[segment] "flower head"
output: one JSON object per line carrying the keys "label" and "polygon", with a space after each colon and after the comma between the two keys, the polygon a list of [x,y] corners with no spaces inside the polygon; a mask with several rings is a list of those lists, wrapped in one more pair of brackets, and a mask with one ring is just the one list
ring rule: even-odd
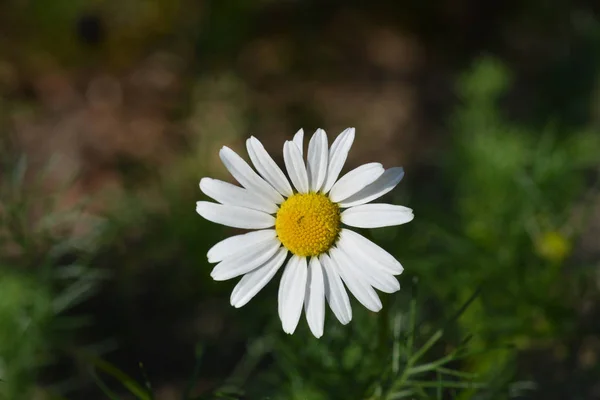
{"label": "flower head", "polygon": [[355,136],[355,128],[348,128],[339,135],[329,148],[326,132],[319,128],[309,142],[306,164],[303,157],[303,130],[298,131],[292,141],[287,141],[283,149],[284,161],[289,180],[256,138],[252,137],[246,141],[248,154],[257,173],[238,155],[226,146],[221,149],[220,156],[225,166],[242,187],[205,177],[200,182],[201,191],[221,204],[202,201],[197,202],[196,211],[211,222],[254,231],[228,238],[214,245],[207,254],[209,263],[218,263],[210,274],[217,281],[243,276],[231,294],[231,305],[241,307],[253,298],[273,277],[288,258],[279,286],[278,310],[284,331],[291,334],[295,331],[304,307],[310,329],[316,337],[322,336],[325,316],[325,298],[339,322],[346,324],[352,319],[352,312],[346,288],[369,310],[376,312],[383,306],[374,288],[389,294],[399,290],[400,286],[395,276],[402,273],[403,267],[392,255],[361,235],[345,227],[373,228],[405,224],[413,219],[412,209],[401,206],[378,203],[367,204],[392,190],[404,176],[403,168],[397,167],[385,170],[380,163],[369,163],[358,167],[338,179]]}

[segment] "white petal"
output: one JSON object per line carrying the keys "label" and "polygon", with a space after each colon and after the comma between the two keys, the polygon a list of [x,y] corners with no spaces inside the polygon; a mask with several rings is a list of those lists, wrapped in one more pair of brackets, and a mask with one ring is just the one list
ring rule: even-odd
{"label": "white petal", "polygon": [[232,306],[239,308],[248,303],[273,277],[284,262],[288,251],[282,246],[265,264],[254,270],[244,275],[235,287],[231,295],[230,300]]}
{"label": "white petal", "polygon": [[394,275],[400,275],[403,271],[403,267],[393,256],[376,244],[359,234],[349,229],[342,229],[340,233],[340,240],[348,240],[356,250],[361,252],[366,256],[377,262],[381,267],[387,270]]}
{"label": "white petal", "polygon": [[350,291],[363,306],[372,311],[377,312],[382,308],[382,304],[377,294],[370,284],[365,280],[363,275],[358,271],[354,263],[349,260],[346,255],[337,248],[331,248],[330,253],[333,264],[337,266],[337,270],[346,285]]}
{"label": "white petal", "polygon": [[412,221],[414,217],[412,210],[406,207],[395,205],[379,203],[374,203],[370,204],[366,204],[350,208],[342,212],[341,217],[342,223],[351,226],[361,228],[374,228],[399,225]]}
{"label": "white petal", "polygon": [[296,145],[300,151],[301,157],[303,154],[303,141],[304,133],[303,129],[299,129],[296,133],[293,138],[293,141]]}
{"label": "white petal", "polygon": [[227,280],[249,272],[257,268],[268,261],[275,253],[281,245],[279,241],[275,239],[261,243],[235,257],[225,259],[215,266],[211,272],[211,276],[214,280],[219,281]]}
{"label": "white petal", "polygon": [[275,203],[278,204],[282,203],[284,199],[275,189],[259,176],[239,155],[229,148],[224,146],[219,153],[222,162],[234,178],[244,187],[250,191]]}
{"label": "white petal", "polygon": [[253,136],[246,141],[247,150],[251,160],[256,169],[262,177],[276,189],[281,194],[287,197],[291,196],[293,194],[292,187],[282,171],[265,149],[261,142]]}
{"label": "white petal", "polygon": [[306,317],[310,330],[316,338],[320,338],[323,334],[325,314],[325,296],[323,272],[322,267],[319,261],[316,257],[312,257],[309,264],[305,298],[305,309]]}
{"label": "white petal", "polygon": [[400,284],[398,280],[395,276],[384,271],[373,268],[368,271],[364,271],[363,274],[371,286],[385,293],[394,293],[400,290]]}
{"label": "white petal", "polygon": [[327,175],[324,183],[321,189],[323,193],[327,193],[334,185],[344,165],[355,137],[355,128],[347,128],[335,139],[329,151]]}
{"label": "white petal", "polygon": [[307,265],[305,257],[292,256],[287,265],[282,276],[279,288],[278,303],[278,311],[284,332],[291,334],[295,331],[300,318],[304,301],[306,283],[307,279]]}
{"label": "white petal", "polygon": [[385,171],[381,163],[369,163],[358,167],[344,175],[343,177],[338,180],[332,188],[329,195],[331,200],[336,203],[344,200],[356,193],[379,178]]}
{"label": "white petal", "polygon": [[301,193],[307,193],[309,189],[307,172],[305,166],[302,156],[297,146],[292,142],[286,141],[284,145],[284,160],[288,174],[295,188]]}
{"label": "white petal", "polygon": [[327,135],[323,129],[317,129],[309,142],[307,160],[307,168],[311,191],[318,192],[323,184],[327,175],[328,155],[328,148]]}
{"label": "white petal", "polygon": [[273,227],[275,223],[275,218],[271,215],[258,211],[235,206],[223,205],[215,203],[202,201],[198,201],[196,207],[196,212],[206,219],[213,222],[231,227],[245,229],[261,229]]}
{"label": "white petal", "polygon": [[230,205],[248,208],[272,214],[277,212],[278,207],[275,203],[254,194],[245,189],[223,181],[209,178],[202,178],[200,182],[200,187],[203,193],[224,205]]}
{"label": "white petal", "polygon": [[386,170],[377,180],[363,188],[363,189],[351,196],[340,202],[340,207],[345,208],[359,205],[367,203],[380,197],[391,191],[402,179],[404,175],[404,171],[402,167],[395,167]]}
{"label": "white petal", "polygon": [[321,254],[320,259],[324,271],[325,291],[325,295],[332,311],[338,320],[344,325],[350,322],[352,318],[352,310],[348,295],[335,266],[327,254]]}
{"label": "white petal", "polygon": [[272,229],[260,230],[230,237],[223,240],[214,245],[207,253],[208,262],[213,263],[218,262],[230,257],[234,257],[249,250],[250,249],[259,244],[276,238],[276,231]]}
{"label": "white petal", "polygon": [[338,248],[347,256],[346,258],[355,265],[362,276],[370,285],[379,290],[386,293],[393,293],[400,290],[400,285],[397,279],[388,271],[377,264],[373,259],[366,256],[352,246],[352,242],[347,240],[342,240],[341,237],[338,243]]}

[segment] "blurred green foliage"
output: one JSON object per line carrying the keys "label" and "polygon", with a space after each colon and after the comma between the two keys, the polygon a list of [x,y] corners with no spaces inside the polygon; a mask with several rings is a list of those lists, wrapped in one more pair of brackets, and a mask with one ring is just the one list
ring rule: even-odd
{"label": "blurred green foliage", "polygon": [[[47,356],[48,324],[52,315],[51,302],[51,294],[45,286],[31,277],[3,272],[0,281],[0,375],[2,379],[0,387],[0,392],[5,399],[24,399],[31,398],[36,376],[35,370],[42,366]],[[5,265],[2,270],[6,270]]]}
{"label": "blurred green foliage", "polygon": [[[422,211],[428,221],[419,225],[418,234],[431,238],[423,244],[433,255],[418,272],[442,304],[455,306],[469,296],[473,288],[481,288],[480,295],[460,318],[460,330],[474,334],[473,347],[484,349],[501,344],[511,344],[522,350],[559,345],[561,338],[572,333],[576,323],[574,312],[578,302],[578,284],[581,275],[590,273],[586,265],[571,265],[570,253],[584,220],[574,218],[578,208],[582,211],[592,206],[584,197],[587,190],[586,173],[596,168],[600,151],[600,137],[592,130],[573,131],[566,135],[556,131],[551,125],[540,131],[511,122],[502,113],[498,103],[509,86],[510,74],[502,64],[492,59],[483,59],[459,81],[458,91],[462,101],[453,118],[453,142],[441,167],[453,195],[444,199],[447,206],[442,210],[428,209]],[[493,373],[501,367],[514,364],[514,358],[491,354],[470,358],[469,370]]]}
{"label": "blurred green foliage", "polygon": [[83,235],[69,235],[64,233],[75,222],[81,222],[84,216],[80,205],[61,211],[56,208],[56,201],[62,194],[61,190],[51,194],[44,193],[42,186],[45,173],[28,180],[26,159],[17,157],[11,152],[6,152],[11,146],[2,146],[3,173],[0,188],[0,303],[0,397],[11,400],[30,399],[43,394],[55,396],[55,390],[51,388],[42,391],[39,380],[42,372],[52,368],[58,357],[70,353],[74,344],[72,340],[78,330],[90,323],[85,315],[69,312],[96,293],[100,281],[106,278],[106,274],[88,267],[87,260],[101,231],[101,224],[94,218],[88,221],[88,232]]}

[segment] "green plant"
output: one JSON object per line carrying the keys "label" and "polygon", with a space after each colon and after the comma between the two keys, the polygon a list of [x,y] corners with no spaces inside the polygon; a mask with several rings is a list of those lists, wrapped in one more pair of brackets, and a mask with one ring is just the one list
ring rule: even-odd
{"label": "green plant", "polygon": [[52,365],[57,354],[63,352],[72,345],[69,340],[73,331],[88,323],[88,319],[76,314],[68,315],[72,308],[93,295],[99,281],[104,278],[104,274],[87,267],[87,259],[94,245],[94,241],[100,227],[91,224],[87,235],[71,235],[63,233],[82,221],[83,215],[81,207],[70,208],[66,211],[57,211],[56,200],[61,194],[40,195],[41,184],[45,176],[41,174],[31,181],[26,181],[27,163],[23,157],[13,161],[7,156],[0,182],[0,305],[0,395],[7,399],[30,399],[36,393],[57,394],[55,390],[48,391],[39,379],[40,372]]}
{"label": "green plant", "polygon": [[[420,264],[419,274],[438,299],[445,305],[461,304],[473,288],[481,286],[481,295],[459,320],[460,331],[474,333],[473,348],[484,349],[509,343],[521,350],[550,346],[573,329],[575,321],[571,310],[575,303],[574,290],[578,277],[585,270],[576,266],[569,272],[564,268],[571,263],[570,254],[580,229],[573,216],[588,189],[584,174],[596,165],[600,144],[599,136],[589,131],[570,132],[566,135],[560,134],[550,125],[542,131],[509,120],[501,111],[500,100],[508,88],[510,77],[506,68],[495,59],[482,59],[459,82],[458,90],[462,102],[454,114],[451,150],[439,166],[445,172],[447,208],[429,208],[420,212],[427,215],[416,234],[423,237],[419,244],[432,256],[424,258]],[[507,353],[505,357],[486,354],[470,358],[465,369],[489,377],[502,365],[508,368],[513,365],[515,353]],[[460,398],[471,398],[472,392]]]}

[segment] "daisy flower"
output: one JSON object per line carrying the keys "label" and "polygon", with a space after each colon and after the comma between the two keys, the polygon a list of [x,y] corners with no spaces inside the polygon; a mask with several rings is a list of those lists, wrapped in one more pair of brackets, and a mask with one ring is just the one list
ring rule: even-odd
{"label": "daisy flower", "polygon": [[402,273],[403,267],[394,257],[377,245],[349,228],[374,228],[405,224],[413,219],[412,210],[402,206],[379,203],[367,204],[392,190],[403,178],[404,172],[401,167],[384,169],[381,163],[368,163],[351,170],[338,179],[355,137],[355,128],[348,128],[341,133],[329,148],[327,134],[319,128],[309,141],[306,162],[303,157],[303,129],[299,130],[292,140],[285,143],[282,151],[289,181],[258,139],[251,137],[246,141],[247,150],[256,172],[237,153],[224,146],[219,153],[223,164],[242,187],[210,178],[200,180],[200,190],[219,203],[197,201],[196,211],[207,220],[223,225],[254,231],[225,239],[212,247],[207,254],[209,263],[217,263],[210,276],[219,282],[243,275],[231,294],[231,304],[237,308],[244,306],[267,284],[285,263],[278,294],[278,311],[284,332],[291,334],[295,331],[304,308],[308,324],[315,337],[322,337],[325,317],[325,299],[339,321],[346,325],[352,318],[352,310],[346,288],[369,310],[377,313],[383,306],[374,288],[389,294],[401,288],[395,276]]}

